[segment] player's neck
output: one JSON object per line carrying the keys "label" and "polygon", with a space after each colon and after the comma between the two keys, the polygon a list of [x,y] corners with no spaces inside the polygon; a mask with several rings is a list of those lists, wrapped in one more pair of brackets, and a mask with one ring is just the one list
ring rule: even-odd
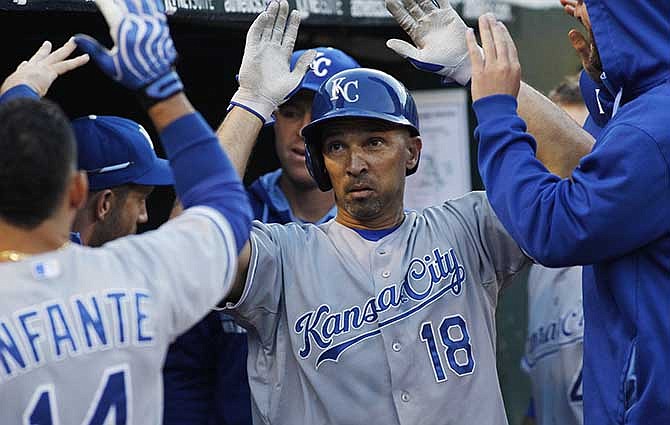
{"label": "player's neck", "polygon": [[0,239],[0,251],[15,251],[21,254],[32,255],[57,250],[69,241],[69,231],[67,226],[59,226],[56,220],[52,219],[47,220],[35,228],[29,230],[14,226],[0,219],[0,234],[3,236]]}
{"label": "player's neck", "polygon": [[335,203],[332,191],[323,192],[315,186],[309,188],[299,187],[292,182],[286,177],[283,174],[279,182],[280,187],[287,199],[292,212],[294,216],[306,222],[315,223],[322,219],[333,207]]}
{"label": "player's neck", "polygon": [[399,208],[386,208],[382,210],[379,216],[375,217],[357,218],[348,213],[344,208],[338,208],[336,219],[337,222],[347,227],[356,229],[371,230],[383,230],[392,228],[399,225],[404,220],[404,212],[401,204]]}

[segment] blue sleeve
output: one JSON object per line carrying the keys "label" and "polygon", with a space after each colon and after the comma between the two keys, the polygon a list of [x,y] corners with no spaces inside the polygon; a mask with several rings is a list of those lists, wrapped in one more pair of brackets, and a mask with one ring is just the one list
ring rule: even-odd
{"label": "blue sleeve", "polygon": [[236,239],[238,252],[243,248],[249,237],[252,217],[247,195],[235,169],[219,145],[216,136],[200,114],[194,113],[178,119],[163,130],[160,136],[166,151],[175,179],[175,189],[184,207],[187,208],[198,205],[211,207],[221,212],[230,224]]}
{"label": "blue sleeve", "polygon": [[164,392],[164,416],[163,425],[179,425],[183,424],[198,425],[208,425],[213,414],[215,398],[221,394],[216,394],[217,366],[217,341],[221,332],[218,316],[218,312],[211,312],[204,319],[178,338],[169,348],[163,368]]}
{"label": "blue sleeve", "polygon": [[535,410],[534,400],[532,397],[529,399],[529,403],[526,414],[526,417],[535,419],[536,415]]}
{"label": "blue sleeve", "polygon": [[668,231],[668,168],[664,158],[655,141],[639,129],[626,125],[611,126],[602,134],[595,149],[582,160],[569,179],[562,179],[552,174],[535,158],[536,142],[526,131],[526,125],[516,112],[516,99],[510,96],[498,95],[478,100],[473,106],[479,121],[475,136],[479,142],[479,168],[491,204],[502,223],[521,247],[538,262],[553,267],[592,264],[623,255],[656,239]]}
{"label": "blue sleeve", "polygon": [[37,92],[27,85],[26,84],[22,84],[17,86],[13,87],[0,96],[0,104],[14,99],[21,98],[41,99]]}

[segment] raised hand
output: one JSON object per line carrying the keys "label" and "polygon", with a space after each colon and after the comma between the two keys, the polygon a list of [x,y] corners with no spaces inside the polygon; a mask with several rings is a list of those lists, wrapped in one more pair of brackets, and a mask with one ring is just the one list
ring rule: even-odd
{"label": "raised hand", "polygon": [[93,38],[80,34],[74,37],[80,49],[87,52],[104,73],[124,86],[141,94],[149,105],[158,101],[163,100],[183,90],[183,86],[173,67],[177,54],[170,36],[162,0],[94,0],[107,21],[114,46],[110,51],[102,46]]}
{"label": "raised hand", "polygon": [[416,68],[443,76],[446,82],[455,81],[462,85],[467,84],[471,76],[471,67],[465,37],[467,26],[458,14],[451,6],[448,0],[437,0],[437,5],[430,0],[385,0],[386,7],[400,25],[409,35],[415,46],[399,39],[391,39],[386,42],[387,46],[403,57],[408,59]]}
{"label": "raised hand", "polygon": [[575,17],[575,9],[577,5],[578,1],[579,0],[560,0],[561,5],[564,7],[565,12],[571,16]]}
{"label": "raised hand", "polygon": [[22,62],[12,74],[5,80],[0,88],[0,95],[12,88],[23,84],[27,85],[37,92],[40,97],[45,96],[53,82],[60,76],[87,63],[90,57],[86,54],[78,56],[71,59],[67,59],[77,47],[73,39],[71,39],[60,48],[52,52],[52,45],[49,41],[45,41],[35,54],[27,61]]}
{"label": "raised hand", "polygon": [[273,112],[292,92],[299,84],[316,55],[316,51],[312,50],[305,52],[298,60],[292,72],[290,68],[290,61],[298,31],[300,20],[298,12],[294,10],[289,15],[289,6],[286,0],[278,1],[274,0],[269,3],[267,10],[259,15],[251,26],[247,34],[244,54],[239,73],[239,88],[231,100],[231,105],[239,106],[255,114],[265,123]]}
{"label": "raised hand", "polygon": [[497,94],[505,94],[517,97],[520,88],[521,76],[521,68],[516,47],[509,33],[503,23],[496,20],[492,14],[484,14],[479,19],[479,26],[483,49],[483,55],[477,44],[473,30],[468,30],[466,38],[472,66],[472,83],[471,90],[473,102],[484,97]]}

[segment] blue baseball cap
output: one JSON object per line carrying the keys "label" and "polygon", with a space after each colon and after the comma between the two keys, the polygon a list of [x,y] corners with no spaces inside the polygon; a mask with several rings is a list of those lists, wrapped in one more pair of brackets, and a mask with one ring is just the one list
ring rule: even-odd
{"label": "blue baseball cap", "polygon": [[[331,47],[318,47],[312,50],[317,50],[317,55],[311,65],[311,69],[306,72],[305,76],[294,93],[302,89],[306,89],[317,93],[322,83],[329,79],[333,75],[344,70],[361,67],[357,61],[342,51]],[[291,58],[290,65],[292,71],[296,63],[302,54],[308,50],[299,50],[294,52]]]}
{"label": "blue baseball cap", "polygon": [[76,137],[78,150],[78,168],[87,172],[90,191],[96,191],[131,183],[150,186],[162,186],[175,184],[168,161],[157,157],[150,137],[146,131],[140,124],[128,119],[111,116],[99,116],[91,115],[73,120],[72,125]]}

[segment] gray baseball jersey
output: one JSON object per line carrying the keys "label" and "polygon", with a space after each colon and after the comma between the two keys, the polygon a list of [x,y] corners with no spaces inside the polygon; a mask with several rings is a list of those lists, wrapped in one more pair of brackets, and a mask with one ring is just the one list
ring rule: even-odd
{"label": "gray baseball jersey", "polygon": [[252,255],[245,290],[239,303],[229,307],[249,333],[249,375],[255,424],[412,424],[476,424],[499,425],[507,423],[497,377],[494,316],[499,289],[529,262],[498,221],[483,193],[474,193],[418,213],[409,211],[398,229],[376,242],[365,240],[355,231],[334,221],[319,225],[266,225],[256,222],[252,231]]}
{"label": "gray baseball jersey", "polygon": [[583,344],[582,267],[552,269],[537,265],[533,265],[530,270],[528,282],[529,321],[527,342],[523,365],[530,375],[537,425],[583,425],[582,374]]}
{"label": "gray baseball jersey", "polygon": [[70,244],[66,248],[15,263],[0,263],[0,421],[4,424],[76,425],[119,424],[160,424],[162,415],[162,366],[168,346],[175,337],[195,324],[228,291],[234,275],[237,255],[234,237],[228,224],[220,213],[208,208],[199,207],[187,210],[182,216],[167,223],[156,231],[117,240],[97,249]]}

